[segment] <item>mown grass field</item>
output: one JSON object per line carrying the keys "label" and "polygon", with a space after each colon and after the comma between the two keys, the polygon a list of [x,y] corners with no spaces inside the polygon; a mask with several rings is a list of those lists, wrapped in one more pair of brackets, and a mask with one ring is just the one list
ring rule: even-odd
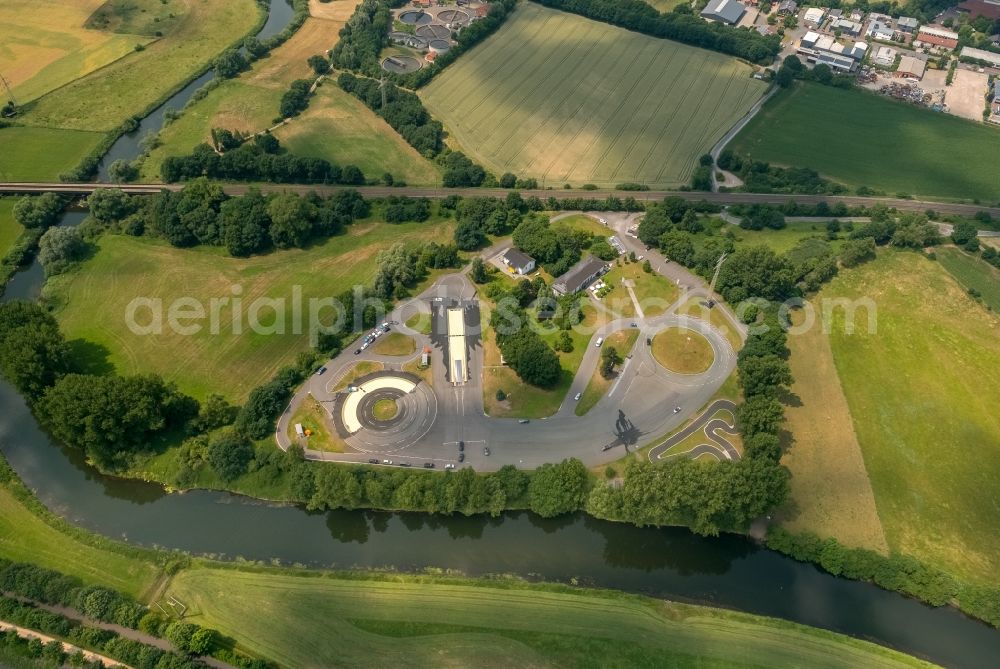
{"label": "mown grass field", "polygon": [[844,390],[889,547],[913,555],[972,580],[996,583],[1000,559],[1000,420],[994,406],[1000,390],[1000,317],[971,300],[938,263],[909,252],[888,252],[872,262],[837,276],[818,296],[824,298],[872,299],[877,306],[877,331],[869,334],[865,310],[859,310],[855,335],[845,334],[843,309],[835,310],[830,341],[836,368]]}
{"label": "mown grass field", "polygon": [[392,332],[378,339],[373,347],[373,351],[377,354],[391,356],[408,356],[413,354],[416,349],[416,344],[413,338],[398,332]]}
{"label": "mown grass field", "polygon": [[25,229],[14,219],[12,211],[18,199],[10,197],[5,198],[0,198],[0,259],[4,256],[23,231]]}
{"label": "mown grass field", "polygon": [[705,304],[704,298],[695,297],[689,299],[677,309],[676,314],[685,315],[707,321],[725,336],[735,351],[739,351],[743,344],[741,335],[726,316],[717,308],[709,309]]}
{"label": "mown grass field", "polygon": [[936,250],[937,259],[946,270],[966,289],[972,288],[979,292],[984,303],[995,311],[1000,312],[1000,271],[982,260],[954,247],[943,247]]}
{"label": "mown grass field", "polygon": [[[260,21],[263,12],[254,0],[228,0],[224,2],[206,2],[198,0],[168,0],[182,5],[184,14],[162,38],[148,44],[142,52],[134,52],[84,76],[75,79],[39,98],[19,120],[23,123],[36,126],[99,131],[110,131],[127,118],[141,113],[150,105],[178,88],[196,72],[207,67],[216,55],[248,34]],[[132,37],[131,44],[139,38]]]}
{"label": "mown grass field", "polygon": [[189,606],[190,621],[217,628],[237,640],[239,647],[272,659],[284,666],[358,666],[595,667],[614,666],[729,667],[746,666],[749,658],[755,666],[855,667],[860,666],[902,667],[930,665],[869,643],[773,619],[660,601],[619,593],[507,582],[496,584],[395,575],[368,580],[325,574],[302,575],[202,569],[180,573],[172,582],[169,592]]}
{"label": "mown grass field", "polygon": [[6,485],[0,485],[0,557],[15,561],[28,562],[77,577],[88,583],[110,586],[138,598],[152,585],[159,573],[159,568],[151,562],[95,547],[80,541],[47,524],[21,503]]}
{"label": "mown grass field", "polygon": [[[306,448],[314,450],[343,453],[346,449],[346,445],[339,437],[326,410],[310,395],[302,403],[290,420],[288,430],[288,436],[293,444],[297,443]],[[304,430],[312,431],[310,435],[303,438],[299,438],[295,429],[295,424],[301,424]]]}
{"label": "mown grass field", "polygon": [[[131,53],[136,44],[146,44],[151,40],[148,36],[120,34],[107,30],[88,28],[86,24],[94,12],[104,4],[104,0],[51,0],[41,3],[30,0],[5,0],[0,5],[0,71],[10,84],[19,103],[24,104]],[[183,11],[183,0],[168,0],[179,11]]]}
{"label": "mown grass field", "polygon": [[[156,372],[177,383],[180,389],[201,399],[215,391],[236,402],[308,347],[308,299],[336,295],[357,285],[369,283],[375,272],[375,254],[395,241],[451,239],[451,223],[394,224],[356,222],[346,233],[302,250],[286,250],[247,259],[230,258],[217,248],[177,249],[155,239],[107,235],[99,239],[97,253],[76,272],[49,283],[48,290],[59,306],[57,317],[68,339],[82,339],[106,350],[108,361],[121,373]],[[188,337],[172,331],[165,314],[173,300],[190,296],[204,305],[208,315],[210,299],[233,296],[232,286],[242,287],[244,333],[233,334],[230,307],[221,310],[219,334],[210,334],[207,319],[200,333]],[[126,322],[126,306],[138,296],[162,300],[164,315],[163,336],[132,334]],[[285,299],[284,334],[258,334],[251,332],[248,312],[255,298]],[[302,334],[292,334],[292,290],[300,286],[303,302]],[[271,308],[260,312],[262,325],[274,322]],[[147,323],[148,310],[139,315]]]}
{"label": "mown grass field", "polygon": [[[295,79],[313,79],[316,75],[306,62],[310,56],[323,53],[336,43],[338,33],[354,10],[356,1],[345,0],[324,5],[313,2],[310,7],[311,15],[292,37],[267,57],[255,63],[251,71],[226,82],[186,109],[183,116],[166,127],[161,134],[162,145],[149,154],[142,167],[143,178],[159,180],[161,166],[166,156],[187,154],[199,143],[209,141],[212,128],[224,128],[245,133],[259,132],[276,124],[281,96]],[[389,126],[362,103],[339,89],[333,81],[326,81],[318,89],[307,110],[291,122],[275,130],[274,134],[289,151],[297,155],[322,158],[339,165],[354,164],[370,177],[377,178],[388,172],[412,185],[435,185],[441,180],[438,169],[408,144]]]}
{"label": "mown grass field", "polygon": [[617,316],[625,318],[636,318],[638,314],[633,301],[626,286],[622,283],[622,279],[633,282],[632,289],[645,317],[653,317],[663,314],[678,298],[679,290],[676,285],[655,271],[648,273],[643,271],[641,262],[632,263],[625,261],[623,256],[619,266],[615,266],[601,279],[612,288],[601,300],[601,305],[614,312]]}
{"label": "mown grass field", "polygon": [[[729,145],[735,151],[752,155],[754,159],[815,169],[825,176],[853,187],[864,186],[882,190],[890,194],[905,193],[917,196],[994,201],[1000,200],[1000,191],[991,157],[1000,152],[1000,130],[892,100],[859,90],[846,90],[813,84],[799,84],[773,97]],[[819,136],[838,137],[837,141],[816,143]]]}
{"label": "mown grass field", "polygon": [[714,353],[707,339],[698,332],[684,328],[673,327],[662,330],[652,338],[651,352],[653,356],[660,365],[673,372],[683,374],[697,374],[702,373],[709,369],[714,361]]}
{"label": "mown grass field", "polygon": [[[584,415],[599,402],[602,397],[607,393],[618,374],[606,379],[600,372],[600,364],[595,368],[589,381],[574,409],[575,414],[579,416]],[[612,333],[606,338],[603,347],[614,347],[623,358],[629,356],[639,335],[639,329],[629,328]]]}
{"label": "mown grass field", "polygon": [[812,222],[788,221],[785,228],[778,230],[767,229],[758,231],[742,229],[733,225],[726,226],[723,230],[732,231],[737,248],[743,246],[766,245],[779,254],[785,253],[793,248],[803,240],[817,238],[828,241],[834,250],[838,250],[848,233],[844,232],[838,233],[838,240],[827,240],[826,227],[826,222]]}
{"label": "mown grass field", "polygon": [[57,181],[60,173],[75,166],[101,142],[102,134],[95,132],[32,127],[13,126],[0,129],[0,181]]}
{"label": "mown grass field", "polygon": [[[788,345],[791,352],[789,363],[794,380],[785,403],[785,430],[783,463],[792,472],[790,501],[778,516],[784,526],[793,531],[810,531],[822,537],[833,537],[846,546],[867,548],[885,553],[888,549],[871,485],[846,398],[835,366],[829,339],[819,326],[788,336]],[[793,313],[794,322],[799,325],[805,319],[801,311]]]}
{"label": "mown grass field", "polygon": [[498,174],[508,171],[552,185],[592,183],[607,186],[632,180],[658,187],[675,187],[687,182],[697,159],[749,109],[767,87],[751,77],[750,68],[734,59],[667,40],[656,39],[530,3],[522,3],[499,32],[454,63],[420,93],[433,116],[441,120],[461,148]]}

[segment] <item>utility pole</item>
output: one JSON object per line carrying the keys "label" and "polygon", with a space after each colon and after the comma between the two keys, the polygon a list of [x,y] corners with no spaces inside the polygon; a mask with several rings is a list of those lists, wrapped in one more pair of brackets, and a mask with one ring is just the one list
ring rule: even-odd
{"label": "utility pole", "polygon": [[727,256],[727,253],[723,253],[719,258],[716,264],[714,274],[709,289],[709,293],[707,305],[709,309],[713,308],[715,304],[714,298],[715,288],[723,263]]}
{"label": "utility pole", "polygon": [[[0,73],[0,83],[2,83],[9,99],[9,105],[4,107],[4,116],[12,116],[16,115],[18,105],[8,81]],[[7,112],[9,107],[9,113]]]}

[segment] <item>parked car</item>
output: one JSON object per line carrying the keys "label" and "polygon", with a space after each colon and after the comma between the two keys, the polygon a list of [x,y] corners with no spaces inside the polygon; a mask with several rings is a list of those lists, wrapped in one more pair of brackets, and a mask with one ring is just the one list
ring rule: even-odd
{"label": "parked car", "polygon": [[460,462],[464,462],[465,457],[464,455],[464,451],[463,453],[459,453],[458,460]]}
{"label": "parked car", "polygon": [[483,450],[484,457],[485,456],[490,456],[490,450],[488,447],[484,447]]}
{"label": "parked car", "polygon": [[378,464],[379,462],[380,461],[376,458],[373,458],[368,460],[369,464]]}
{"label": "parked car", "polygon": [[363,351],[361,350],[363,349],[359,348],[354,351],[355,356],[356,355],[358,355]]}
{"label": "parked car", "polygon": [[423,466],[424,468],[431,469],[435,468],[435,463],[431,462],[425,462]]}
{"label": "parked car", "polygon": [[445,466],[445,469],[455,469],[455,464],[451,463],[447,463]]}
{"label": "parked car", "polygon": [[464,441],[459,441],[458,444],[458,450],[461,452],[465,451],[464,450]]}
{"label": "parked car", "polygon": [[411,463],[407,462],[402,462],[401,461],[400,466],[405,467],[410,467],[411,465]]}
{"label": "parked car", "polygon": [[392,465],[393,464],[392,460],[387,459],[383,459],[382,464],[388,465]]}
{"label": "parked car", "polygon": [[327,367],[323,366],[316,371],[316,375],[321,375],[327,371]]}
{"label": "parked car", "polygon": [[525,424],[529,423],[529,420],[527,419],[521,419],[517,422],[519,422],[519,424]]}

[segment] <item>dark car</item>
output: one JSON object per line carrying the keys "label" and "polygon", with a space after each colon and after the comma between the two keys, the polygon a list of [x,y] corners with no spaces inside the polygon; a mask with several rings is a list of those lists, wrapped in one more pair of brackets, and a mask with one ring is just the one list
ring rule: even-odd
{"label": "dark car", "polygon": [[484,456],[490,456],[490,450],[488,447],[484,447],[483,452]]}
{"label": "dark car", "polygon": [[322,366],[316,371],[316,375],[322,375],[328,369],[324,366]]}
{"label": "dark car", "polygon": [[423,466],[424,468],[431,469],[435,468],[435,463],[430,462],[426,462]]}
{"label": "dark car", "polygon": [[374,458],[370,459],[367,461],[371,464],[379,464],[379,460]]}
{"label": "dark car", "polygon": [[460,462],[464,462],[465,457],[464,454],[465,453],[459,453],[458,461]]}
{"label": "dark car", "polygon": [[361,353],[362,349],[359,348],[354,351],[355,356],[356,355],[358,355]]}
{"label": "dark car", "polygon": [[459,441],[458,444],[458,448],[459,452],[464,452],[464,441]]}
{"label": "dark car", "polygon": [[403,462],[399,463],[399,466],[405,467],[409,467],[412,466],[411,463],[407,462]]}

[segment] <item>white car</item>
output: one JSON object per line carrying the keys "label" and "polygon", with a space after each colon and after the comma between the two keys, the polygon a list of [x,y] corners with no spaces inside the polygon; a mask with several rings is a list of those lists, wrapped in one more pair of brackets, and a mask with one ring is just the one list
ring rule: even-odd
{"label": "white car", "polygon": [[579,392],[575,394],[574,399],[575,401],[579,401],[581,399],[582,393]]}
{"label": "white car", "polygon": [[445,469],[455,469],[455,464],[451,463],[449,463],[445,465]]}

